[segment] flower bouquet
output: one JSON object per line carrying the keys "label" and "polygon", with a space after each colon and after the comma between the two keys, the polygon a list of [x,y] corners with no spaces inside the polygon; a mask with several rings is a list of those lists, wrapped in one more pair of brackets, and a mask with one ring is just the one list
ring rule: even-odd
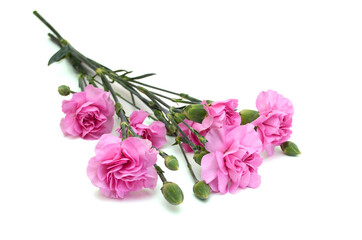
{"label": "flower bouquet", "polygon": [[[48,34],[51,40],[61,48],[50,58],[48,65],[66,58],[78,73],[79,92],[72,91],[67,85],[61,85],[57,91],[64,96],[72,95],[71,99],[62,101],[62,110],[65,115],[60,124],[61,129],[65,136],[80,138],[87,140],[98,140],[95,150],[95,156],[89,160],[87,174],[93,185],[99,188],[102,194],[111,198],[124,198],[130,192],[146,188],[155,189],[159,177],[163,184],[161,191],[166,200],[171,204],[177,205],[183,202],[183,192],[177,184],[167,179],[157,160],[159,155],[163,160],[165,166],[172,171],[178,170],[179,162],[175,156],[167,154],[162,148],[166,142],[166,135],[174,137],[174,144],[179,147],[191,175],[194,180],[193,191],[196,197],[203,200],[207,199],[211,192],[233,193],[239,188],[257,188],[261,182],[258,167],[264,162],[261,153],[265,150],[268,156],[273,155],[275,147],[280,146],[284,153],[291,156],[300,154],[298,147],[290,141],[292,120],[294,110],[291,101],[274,91],[261,92],[256,100],[256,110],[242,110],[238,112],[238,99],[230,99],[222,101],[200,100],[187,94],[172,91],[141,82],[143,78],[153,77],[153,73],[132,77],[130,70],[113,70],[87,57],[78,51],[71,45],[38,13],[34,11],[35,16],[53,32]],[[193,159],[201,168],[201,178],[195,175],[186,153],[193,153]],[[137,109],[128,115],[123,109],[121,101]],[[115,90],[115,84],[129,92],[128,97]],[[113,129],[115,114],[120,120],[119,128]],[[146,111],[136,104],[136,97],[147,107]],[[154,121],[149,125],[144,124],[146,117]]]}

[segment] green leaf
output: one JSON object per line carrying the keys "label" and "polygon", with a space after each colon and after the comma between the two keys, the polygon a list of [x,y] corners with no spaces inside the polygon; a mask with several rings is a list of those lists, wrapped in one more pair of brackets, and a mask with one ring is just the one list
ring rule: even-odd
{"label": "green leaf", "polygon": [[66,56],[70,51],[70,49],[69,44],[68,44],[63,47],[57,52],[49,59],[48,66],[55,62],[59,61],[66,57]]}

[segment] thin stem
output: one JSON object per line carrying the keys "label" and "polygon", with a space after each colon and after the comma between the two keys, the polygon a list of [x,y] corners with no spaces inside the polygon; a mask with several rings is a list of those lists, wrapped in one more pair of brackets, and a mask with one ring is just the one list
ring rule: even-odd
{"label": "thin stem", "polygon": [[154,86],[143,83],[132,79],[128,81],[133,82],[147,87],[155,89],[161,91],[169,93],[175,95],[179,96],[181,94],[174,92],[164,89],[158,87],[154,87]]}
{"label": "thin stem", "polygon": [[192,133],[196,135],[196,136],[204,146],[203,139],[205,139],[205,137],[201,136],[198,132],[185,122],[183,119],[179,118],[177,119],[180,120]]}
{"label": "thin stem", "polygon": [[173,117],[169,115],[167,116],[170,121],[175,125],[178,131],[183,137],[183,138],[185,141],[185,143],[189,145],[194,152],[198,151],[196,146],[187,136],[178,125],[175,121]]}
{"label": "thin stem", "polygon": [[109,82],[103,74],[100,75],[100,76],[102,80],[103,83],[110,92],[115,102],[115,103],[119,103],[117,96]]}
{"label": "thin stem", "polygon": [[155,73],[150,73],[148,74],[141,75],[139,76],[130,78],[133,80],[137,79],[141,79],[155,75]]}
{"label": "thin stem", "polygon": [[131,79],[127,81],[130,82],[136,83],[140,85],[155,89],[161,91],[166,92],[170,94],[176,95],[189,100],[196,103],[201,103],[202,101],[198,99],[192,97],[187,94],[182,93],[178,93],[164,89],[147,84],[134,80],[136,78]]}
{"label": "thin stem", "polygon": [[156,148],[155,149],[159,151],[159,155],[164,158],[168,156],[169,155],[164,152]]}
{"label": "thin stem", "polygon": [[160,167],[156,164],[154,164],[155,170],[156,168],[157,173],[162,181],[163,183],[167,182],[167,180],[163,173],[165,172],[160,168],[162,167]]}
{"label": "thin stem", "polygon": [[134,94],[132,93],[130,93],[132,102],[135,106],[135,103]]}
{"label": "thin stem", "polygon": [[168,109],[170,109],[170,106],[163,101],[159,98],[148,91],[147,89],[143,88],[138,88],[139,91],[144,94],[148,97],[157,105],[158,109],[163,111],[163,112],[167,113],[168,111],[159,104],[160,103],[166,107]]}
{"label": "thin stem", "polygon": [[194,173],[194,172],[190,163],[188,160],[187,156],[181,144],[180,143],[178,144],[183,154],[185,160],[187,164],[187,166],[191,174],[191,175],[195,182],[195,184],[198,180]]}
{"label": "thin stem", "polygon": [[148,91],[151,93],[157,96],[161,97],[165,99],[167,99],[171,101],[174,99],[171,98],[158,93],[152,91]]}
{"label": "thin stem", "polygon": [[53,26],[49,24],[37,11],[33,11],[33,14],[42,22],[58,37],[58,39],[62,40],[63,39],[61,35],[52,27]]}
{"label": "thin stem", "polygon": [[[81,64],[82,61],[92,70],[97,73],[97,68],[102,68],[107,71],[112,72],[110,69],[100,64],[93,60],[86,57],[79,52],[70,45],[70,55],[69,57],[74,68],[81,74],[88,75],[86,71]],[[129,124],[122,107],[118,100],[117,95],[114,91],[111,85],[105,76],[102,74],[100,74],[104,86],[110,91],[113,98],[115,102],[117,107],[119,108],[116,114],[121,118],[121,120],[125,124],[121,124],[123,136],[125,136],[125,125],[127,125],[129,130],[133,136],[141,137],[135,133],[131,127],[129,127]],[[50,34],[49,35],[52,41],[62,47],[62,42],[63,38],[40,14],[34,11],[34,15],[48,27],[57,37],[57,38]],[[152,109],[148,101],[130,86],[123,83],[123,80],[120,78],[122,81],[116,81],[120,84],[126,89],[135,95],[148,106]],[[159,176],[163,183],[168,182],[164,175],[164,171],[156,164],[153,164]],[[98,82],[98,84],[102,85],[97,81],[93,78],[94,81]],[[111,76],[109,77],[113,80]]]}

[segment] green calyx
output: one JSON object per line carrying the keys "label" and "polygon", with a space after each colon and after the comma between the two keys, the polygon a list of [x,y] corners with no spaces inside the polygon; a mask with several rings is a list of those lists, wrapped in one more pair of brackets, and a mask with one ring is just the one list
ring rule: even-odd
{"label": "green calyx", "polygon": [[284,154],[285,154],[289,156],[296,156],[301,154],[300,150],[299,149],[296,144],[290,141],[285,141],[287,142],[282,143],[280,146]]}
{"label": "green calyx", "polygon": [[193,187],[193,191],[196,197],[202,200],[206,200],[209,196],[211,192],[211,190],[210,186],[203,181],[199,181],[195,183]]}
{"label": "green calyx", "polygon": [[182,203],[184,199],[184,196],[182,191],[180,187],[176,184],[172,182],[164,182],[163,186],[161,189],[161,191],[164,197],[170,204],[174,205],[178,205]]}
{"label": "green calyx", "polygon": [[178,170],[179,166],[179,163],[176,157],[172,155],[169,155],[164,158],[165,160],[165,166],[169,169],[173,171],[174,171]]}
{"label": "green calyx", "polygon": [[193,157],[193,158],[197,164],[201,165],[202,158],[207,154],[210,153],[204,149],[206,148],[202,148],[201,150],[196,151]]}
{"label": "green calyx", "polygon": [[186,117],[188,119],[195,122],[202,123],[203,120],[207,114],[207,113],[202,104],[191,104],[193,105],[189,105],[184,109],[183,113]]}
{"label": "green calyx", "polygon": [[244,125],[252,122],[258,118],[259,117],[259,113],[258,111],[245,109],[245,110],[240,111],[239,113],[241,117],[241,125]]}

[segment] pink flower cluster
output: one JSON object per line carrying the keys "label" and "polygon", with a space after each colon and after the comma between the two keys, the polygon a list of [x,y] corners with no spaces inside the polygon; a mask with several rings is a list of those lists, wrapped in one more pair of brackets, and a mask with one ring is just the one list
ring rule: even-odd
{"label": "pink flower cluster", "polygon": [[158,120],[147,126],[142,123],[148,115],[144,110],[134,111],[130,116],[130,125],[135,132],[144,139],[129,137],[123,140],[109,134],[112,130],[113,124],[113,116],[115,112],[114,104],[110,97],[110,93],[106,92],[101,89],[88,85],[83,92],[74,93],[71,100],[64,100],[62,105],[63,111],[66,115],[61,121],[61,128],[65,136],[80,137],[87,140],[99,139],[95,149],[95,157],[91,158],[88,164],[87,174],[93,184],[99,188],[102,194],[111,198],[122,198],[130,192],[139,190],[143,188],[149,188],[153,189],[157,183],[157,173],[153,165],[156,163],[158,151],[151,147],[152,145],[158,148],[162,147],[166,142],[166,129],[164,124]]}
{"label": "pink flower cluster", "polygon": [[[256,120],[249,124],[241,126],[241,118],[239,114],[236,110],[239,102],[235,99],[231,99],[224,101],[214,102],[207,104],[205,100],[202,103],[207,114],[201,123],[185,120],[187,124],[199,132],[200,135],[205,136],[208,142],[205,144],[205,148],[209,153],[204,156],[201,163],[201,175],[203,180],[208,183],[213,191],[222,193],[231,192],[235,192],[237,188],[244,188],[248,187],[255,188],[260,185],[260,177],[258,174],[258,168],[262,162],[260,154],[265,149],[269,157],[273,153],[274,148],[289,139],[291,134],[290,128],[292,123],[293,107],[290,101],[274,91],[270,90],[266,92],[261,92],[257,98],[256,105],[259,112],[259,116]],[[180,127],[194,144],[202,146],[198,138],[183,123],[179,123]],[[192,149],[186,144],[182,144],[186,151],[192,152]]]}
{"label": "pink flower cluster", "polygon": [[[95,156],[89,160],[87,174],[93,184],[98,187],[103,194],[112,198],[122,198],[130,192],[139,190],[143,188],[155,188],[157,181],[157,173],[153,166],[156,162],[158,153],[152,146],[160,149],[166,142],[166,129],[164,123],[156,121],[147,126],[143,123],[149,114],[142,110],[134,111],[129,118],[129,123],[134,132],[143,138],[131,137],[124,139],[110,135],[113,126],[114,104],[110,98],[110,94],[89,84],[84,91],[73,94],[72,99],[63,101],[63,111],[66,115],[61,122],[61,128],[65,135],[90,139],[100,139],[95,150]],[[241,125],[241,117],[236,110],[239,100],[233,99],[209,103],[203,100],[202,104],[207,114],[201,123],[195,122],[185,119],[186,123],[207,139],[205,148],[209,153],[204,156],[201,162],[201,177],[211,188],[215,192],[225,193],[229,192],[233,193],[239,188],[257,188],[261,183],[258,169],[263,160],[260,154],[265,149],[268,156],[273,154],[274,148],[290,138],[291,132],[292,117],[294,112],[292,103],[286,98],[274,91],[270,90],[266,92],[261,92],[257,98],[256,106],[260,116],[250,124]],[[184,123],[179,123],[180,128],[195,145],[203,146],[199,140]],[[183,146],[187,152],[192,152],[191,147],[183,142]],[[117,129],[121,136],[121,130]]]}

